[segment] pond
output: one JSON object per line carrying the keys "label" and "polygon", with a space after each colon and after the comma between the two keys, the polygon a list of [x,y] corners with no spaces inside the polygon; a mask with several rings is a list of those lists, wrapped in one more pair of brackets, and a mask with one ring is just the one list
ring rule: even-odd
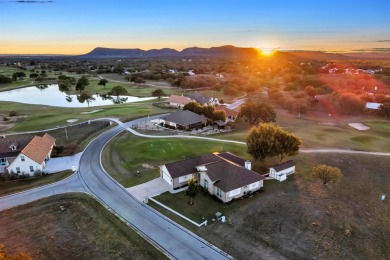
{"label": "pond", "polygon": [[102,97],[96,94],[93,95],[94,100],[83,100],[76,95],[68,95],[64,92],[60,92],[58,85],[54,84],[55,85],[43,85],[12,90],[8,91],[0,92],[0,101],[7,101],[23,103],[28,104],[32,104],[52,106],[61,107],[71,107],[75,108],[82,107],[90,107],[111,105],[121,103],[127,103],[150,100],[156,97],[147,97],[141,98],[132,96],[106,97]]}

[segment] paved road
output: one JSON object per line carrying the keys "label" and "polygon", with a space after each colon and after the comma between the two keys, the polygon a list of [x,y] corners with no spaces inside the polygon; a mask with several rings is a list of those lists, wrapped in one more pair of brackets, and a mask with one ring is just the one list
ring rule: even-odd
{"label": "paved road", "polygon": [[227,108],[232,109],[232,110],[238,107],[244,103],[246,103],[244,102],[248,99],[247,98],[243,98],[241,99],[240,99],[231,104],[227,106]]}
{"label": "paved road", "polygon": [[[92,141],[89,146],[85,149],[80,161],[79,169],[77,173],[59,182],[13,195],[0,198],[0,210],[12,207],[57,194],[69,192],[86,192],[92,195],[104,205],[110,209],[124,220],[152,243],[164,251],[172,258],[181,259],[229,259],[230,257],[220,250],[194,234],[178,225],[156,211],[144,204],[140,202],[115,181],[105,172],[100,163],[101,152],[107,142],[117,134],[121,132],[125,129],[138,136],[154,138],[188,138],[245,144],[244,142],[235,141],[193,136],[153,136],[141,134],[128,127],[145,121],[145,119],[134,120],[125,124],[115,119],[109,119],[116,122],[120,125],[110,129]],[[322,152],[353,153],[390,156],[390,153],[382,153],[358,151],[335,149],[302,149],[301,152],[306,152],[311,153]],[[156,119],[162,115],[150,117],[149,119]]]}

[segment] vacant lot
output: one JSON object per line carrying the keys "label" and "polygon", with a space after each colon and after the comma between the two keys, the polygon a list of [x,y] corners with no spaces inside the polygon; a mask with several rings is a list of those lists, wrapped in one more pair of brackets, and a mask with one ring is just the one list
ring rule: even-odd
{"label": "vacant lot", "polygon": [[[276,124],[297,135],[303,140],[302,148],[336,148],[371,151],[386,152],[390,152],[390,121],[372,117],[356,117],[328,118],[321,116],[310,115],[298,117],[283,110],[277,110],[277,119]],[[244,141],[251,126],[240,119],[234,124],[234,133],[216,135],[217,138]],[[352,122],[352,123],[361,122],[372,128],[367,131],[359,131],[347,125]]]}
{"label": "vacant lot", "polygon": [[[0,212],[0,240],[11,253],[25,251],[35,259],[165,259],[163,255],[135,232],[87,195],[76,194],[54,196],[12,209]],[[60,210],[60,206],[65,207],[64,211]]]}

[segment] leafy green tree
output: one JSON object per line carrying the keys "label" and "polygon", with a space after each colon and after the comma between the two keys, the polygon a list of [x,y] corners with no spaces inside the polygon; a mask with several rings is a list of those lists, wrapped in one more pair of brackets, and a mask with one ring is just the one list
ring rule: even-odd
{"label": "leafy green tree", "polygon": [[298,154],[300,146],[302,142],[299,138],[292,134],[271,123],[262,123],[258,125],[251,128],[247,137],[246,138],[247,147],[247,151],[255,160],[264,161],[265,158],[270,157],[279,156],[281,162],[286,156],[290,156]]}
{"label": "leafy green tree", "polygon": [[312,177],[320,179],[323,183],[324,185],[329,182],[335,182],[339,180],[341,178],[342,174],[340,169],[336,167],[329,166],[327,165],[321,164],[314,167],[313,166],[312,173]]}
{"label": "leafy green tree", "polygon": [[390,116],[390,102],[386,102],[381,105],[380,106],[378,111],[380,115],[382,115],[387,119],[388,116]]}
{"label": "leafy green tree", "polygon": [[242,106],[240,110],[240,114],[243,118],[246,121],[253,125],[257,124],[261,122],[275,122],[276,120],[276,113],[274,109],[269,105],[265,103],[261,103],[247,102]]}
{"label": "leafy green tree", "polygon": [[108,82],[108,80],[106,79],[100,79],[99,83],[98,84],[98,85],[102,85],[104,88]]}
{"label": "leafy green tree", "polygon": [[190,201],[189,203],[190,205],[194,205],[194,201],[193,200],[196,196],[199,191],[199,186],[197,185],[194,177],[192,177],[188,182],[188,189],[186,191],[186,195],[190,197]]}
{"label": "leafy green tree", "polygon": [[127,95],[128,93],[128,91],[122,86],[115,86],[115,88],[114,86],[108,94],[111,95],[113,95],[119,97],[121,95]]}
{"label": "leafy green tree", "polygon": [[190,102],[186,104],[185,104],[183,108],[183,110],[188,110],[195,113],[199,114],[203,113],[203,109],[202,105],[201,105],[197,102]]}
{"label": "leafy green tree", "polygon": [[160,98],[158,99],[160,100],[162,96],[166,96],[166,95],[162,89],[157,89],[153,91],[152,92],[152,96]]}
{"label": "leafy green tree", "polygon": [[17,79],[22,79],[27,76],[26,75],[24,72],[15,72],[12,74],[12,78],[15,82]]}
{"label": "leafy green tree", "polygon": [[31,73],[29,76],[29,77],[34,79],[40,76],[39,75],[38,73]]}
{"label": "leafy green tree", "polygon": [[8,83],[12,83],[12,78],[8,77],[4,75],[0,75],[0,84]]}
{"label": "leafy green tree", "polygon": [[85,87],[89,85],[89,81],[87,77],[84,76],[80,78],[77,82],[76,86],[76,90],[81,92],[82,91],[86,88]]}
{"label": "leafy green tree", "polygon": [[139,84],[147,82],[142,78],[140,77],[135,77],[134,82],[134,83]]}

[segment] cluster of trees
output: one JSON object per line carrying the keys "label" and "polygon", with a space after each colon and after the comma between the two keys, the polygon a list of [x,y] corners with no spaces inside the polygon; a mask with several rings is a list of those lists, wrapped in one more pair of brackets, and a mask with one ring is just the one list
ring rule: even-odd
{"label": "cluster of trees", "polygon": [[73,77],[69,77],[64,75],[60,75],[58,78],[58,82],[59,90],[62,91],[69,91],[69,89],[71,86],[76,84],[76,79]]}
{"label": "cluster of trees", "polygon": [[302,143],[300,138],[286,131],[281,128],[270,123],[261,123],[251,128],[246,138],[247,148],[247,152],[256,160],[264,161],[265,158],[270,157],[279,156],[280,161],[281,163],[286,156],[291,156],[295,155],[299,153],[299,148]]}
{"label": "cluster of trees", "polygon": [[276,120],[276,113],[274,109],[269,105],[265,103],[246,102],[241,108],[240,110],[240,114],[243,119],[253,125],[263,122],[275,122]]}
{"label": "cluster of trees", "polygon": [[217,121],[226,121],[226,115],[225,111],[221,110],[216,110],[214,105],[202,105],[196,102],[188,102],[183,108],[183,110],[188,110],[193,112],[197,114],[203,115],[209,119],[214,122]]}
{"label": "cluster of trees", "polygon": [[95,100],[95,99],[92,94],[93,93],[87,92],[83,92],[78,95],[77,96],[77,100],[81,103],[87,102],[89,108],[89,104],[93,101]]}
{"label": "cluster of trees", "polygon": [[24,72],[14,72],[12,75],[12,80],[15,81],[19,79],[24,79],[22,78],[26,77],[26,73]]}
{"label": "cluster of trees", "polygon": [[4,75],[0,75],[0,84],[11,83],[12,83],[12,78],[8,77]]}

